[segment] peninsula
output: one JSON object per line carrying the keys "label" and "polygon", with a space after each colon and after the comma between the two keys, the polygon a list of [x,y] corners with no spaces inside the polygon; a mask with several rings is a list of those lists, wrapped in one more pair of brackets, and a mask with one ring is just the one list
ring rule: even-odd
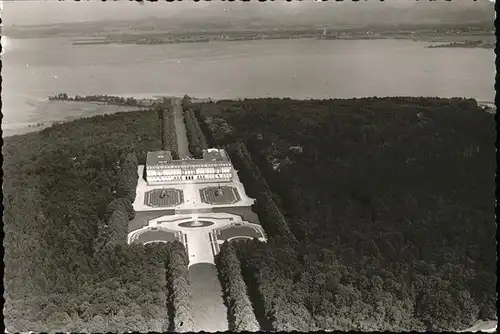
{"label": "peninsula", "polygon": [[432,45],[428,46],[428,48],[477,48],[494,49],[495,47],[495,42],[493,41],[474,40],[474,41],[453,42],[451,43]]}

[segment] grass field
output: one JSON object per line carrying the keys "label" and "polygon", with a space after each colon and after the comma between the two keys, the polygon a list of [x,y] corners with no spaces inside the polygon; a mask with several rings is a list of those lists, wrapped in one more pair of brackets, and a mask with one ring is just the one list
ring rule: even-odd
{"label": "grass field", "polygon": [[223,303],[222,290],[215,265],[206,263],[192,265],[189,269],[189,278],[192,296],[192,310],[194,321],[194,331],[202,331],[211,332],[228,330],[227,315],[227,309]]}

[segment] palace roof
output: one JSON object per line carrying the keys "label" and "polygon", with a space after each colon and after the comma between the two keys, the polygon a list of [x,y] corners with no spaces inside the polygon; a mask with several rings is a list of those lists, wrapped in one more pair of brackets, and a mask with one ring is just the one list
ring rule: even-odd
{"label": "palace roof", "polygon": [[203,151],[203,159],[198,159],[186,158],[177,160],[173,160],[172,156],[170,151],[155,151],[147,153],[147,158],[146,165],[148,166],[169,165],[167,166],[190,165],[202,165],[216,163],[230,163],[227,153],[222,149],[208,149]]}

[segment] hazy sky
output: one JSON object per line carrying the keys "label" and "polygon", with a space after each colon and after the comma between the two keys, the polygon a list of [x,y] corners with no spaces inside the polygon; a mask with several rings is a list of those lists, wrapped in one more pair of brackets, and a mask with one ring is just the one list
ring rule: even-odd
{"label": "hazy sky", "polygon": [[51,0],[42,1],[30,0],[18,0],[14,1],[3,1],[4,7],[4,24],[39,24],[63,22],[76,22],[110,20],[128,20],[141,19],[153,16],[160,17],[167,17],[178,14],[184,11],[195,11],[207,9],[208,6],[213,7],[218,7],[212,9],[223,11],[225,7],[237,5],[243,5],[253,7],[279,7],[282,11],[303,5],[299,1],[295,2],[287,3],[283,0],[279,0],[274,4],[253,2],[240,4],[236,3],[219,3],[219,1],[214,1],[213,3],[201,1],[197,2],[187,0],[183,1],[169,3],[165,1],[138,3],[134,1],[122,0],[101,2],[100,0],[81,1],[77,2],[70,0],[63,1]]}
{"label": "hazy sky", "polygon": [[[369,4],[378,6],[391,7],[406,7],[414,5],[428,6],[429,0],[418,1],[412,0],[387,0],[382,3],[376,0],[367,0],[356,3],[347,0],[341,3],[333,1],[322,3],[314,0],[294,1],[277,0],[272,3],[268,2],[262,3],[253,0],[249,3],[227,2],[215,0],[211,2],[195,2],[187,0],[170,3],[160,0],[155,3],[147,2],[142,5],[134,1],[122,0],[101,2],[100,0],[93,0],[76,2],[72,0],[61,1],[53,0],[9,0],[3,1],[3,6],[2,20],[5,25],[17,24],[21,25],[30,24],[44,24],[66,22],[78,22],[108,20],[129,20],[142,19],[153,16],[162,18],[180,14],[184,15],[199,14],[203,11],[222,12],[226,10],[229,16],[231,8],[237,7],[259,12],[273,12],[287,14],[306,12],[311,7],[334,8],[355,6],[361,9],[367,9]],[[472,6],[476,4],[471,0],[454,0],[446,4],[448,8],[460,6]],[[488,0],[478,0],[482,2]]]}
{"label": "hazy sky", "polygon": [[203,7],[207,4],[184,1],[177,3],[146,3],[143,5],[133,2],[125,0],[101,2],[100,0],[83,1],[77,2],[70,0],[63,1],[49,0],[44,1],[28,0],[17,0],[15,1],[3,1],[3,16],[4,24],[10,25],[13,24],[41,24],[65,22],[78,22],[108,20],[128,20],[146,18],[152,16],[167,16],[178,13],[181,10],[194,7],[193,5]]}

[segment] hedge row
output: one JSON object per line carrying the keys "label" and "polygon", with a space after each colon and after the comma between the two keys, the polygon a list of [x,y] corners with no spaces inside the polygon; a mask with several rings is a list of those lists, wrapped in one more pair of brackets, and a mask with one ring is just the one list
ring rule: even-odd
{"label": "hedge row", "polygon": [[269,193],[263,192],[255,197],[256,201],[255,210],[267,234],[273,237],[281,237],[297,244],[297,239],[291,231],[287,221],[280,209]]}
{"label": "hedge row", "polygon": [[207,149],[208,147],[205,137],[201,129],[197,119],[192,109],[185,109],[184,112],[184,121],[186,126],[186,130],[189,143],[189,149],[195,158],[202,158],[203,150]]}
{"label": "hedge row", "polygon": [[131,202],[126,198],[119,198],[114,200],[108,205],[104,219],[104,224],[98,226],[98,232],[94,247],[95,252],[111,248],[117,245],[126,243],[128,231],[128,223],[129,219],[133,219],[134,213],[135,215]]}
{"label": "hedge row", "polygon": [[117,191],[116,196],[119,198],[126,198],[132,203],[134,202],[136,195],[136,190],[138,182],[138,161],[136,155],[132,153],[129,153],[120,167],[118,180]]}
{"label": "hedge row", "polygon": [[241,180],[247,189],[250,196],[256,198],[255,210],[268,236],[273,237],[280,237],[295,243],[298,242],[291,231],[287,222],[275,200],[271,191],[267,183],[261,174],[259,169],[253,162],[244,144],[242,143],[236,143],[228,146],[227,150],[234,165],[238,170]]}
{"label": "hedge row", "polygon": [[167,287],[169,294],[169,308],[173,310],[172,318],[170,322],[171,326],[171,331],[176,332],[186,332],[193,331],[194,323],[191,311],[192,307],[191,296],[189,284],[188,267],[189,259],[185,248],[180,242],[176,241],[171,244],[171,246],[167,268],[166,267]]}
{"label": "hedge row", "polygon": [[212,133],[209,128],[208,124],[206,123],[205,118],[202,112],[203,105],[197,104],[191,104],[191,109],[193,109],[194,114],[197,120],[201,130],[204,135],[205,139],[207,143],[208,147],[218,147],[220,146],[216,141]]}
{"label": "hedge row", "polygon": [[161,121],[162,127],[162,149],[165,151],[170,151],[174,159],[178,159],[178,148],[176,132],[175,125],[175,119],[173,109],[172,101],[169,99],[164,99],[162,102],[156,103],[153,107],[158,114]]}
{"label": "hedge row", "polygon": [[168,322],[168,327],[164,329],[164,332],[181,332],[192,331],[193,327],[193,320],[191,314],[191,297],[189,291],[187,271],[188,258],[184,246],[178,241],[173,242],[159,243],[155,243],[144,245],[145,252],[148,258],[156,260],[163,264],[165,281],[165,290],[167,313]]}
{"label": "hedge row", "polygon": [[102,250],[114,247],[116,245],[126,243],[128,232],[128,221],[135,218],[135,211],[132,204],[135,200],[138,181],[138,161],[135,153],[128,153],[119,168],[116,194],[117,198],[110,202],[107,207],[103,218],[104,224],[98,225],[97,237],[94,245],[94,250],[98,252]]}
{"label": "hedge row", "polygon": [[109,221],[114,211],[119,210],[124,210],[127,214],[128,220],[131,220],[135,218],[135,211],[131,202],[126,198],[118,198],[110,202],[106,209],[105,216],[104,214],[104,219],[105,221]]}
{"label": "hedge row", "polygon": [[266,192],[272,194],[271,190],[265,179],[263,177],[259,169],[252,160],[251,156],[244,143],[238,142],[229,145],[225,148],[230,155],[232,161],[239,173],[240,178],[244,181],[245,186],[249,195],[253,197],[262,192]]}
{"label": "hedge row", "polygon": [[235,249],[231,243],[227,242],[221,246],[219,254],[215,257],[215,261],[219,274],[219,279],[221,283],[223,291],[223,297],[229,313],[229,330],[238,332],[245,331],[258,331],[260,327],[256,319],[251,303],[247,294],[247,288],[241,272],[240,262],[237,257]]}

